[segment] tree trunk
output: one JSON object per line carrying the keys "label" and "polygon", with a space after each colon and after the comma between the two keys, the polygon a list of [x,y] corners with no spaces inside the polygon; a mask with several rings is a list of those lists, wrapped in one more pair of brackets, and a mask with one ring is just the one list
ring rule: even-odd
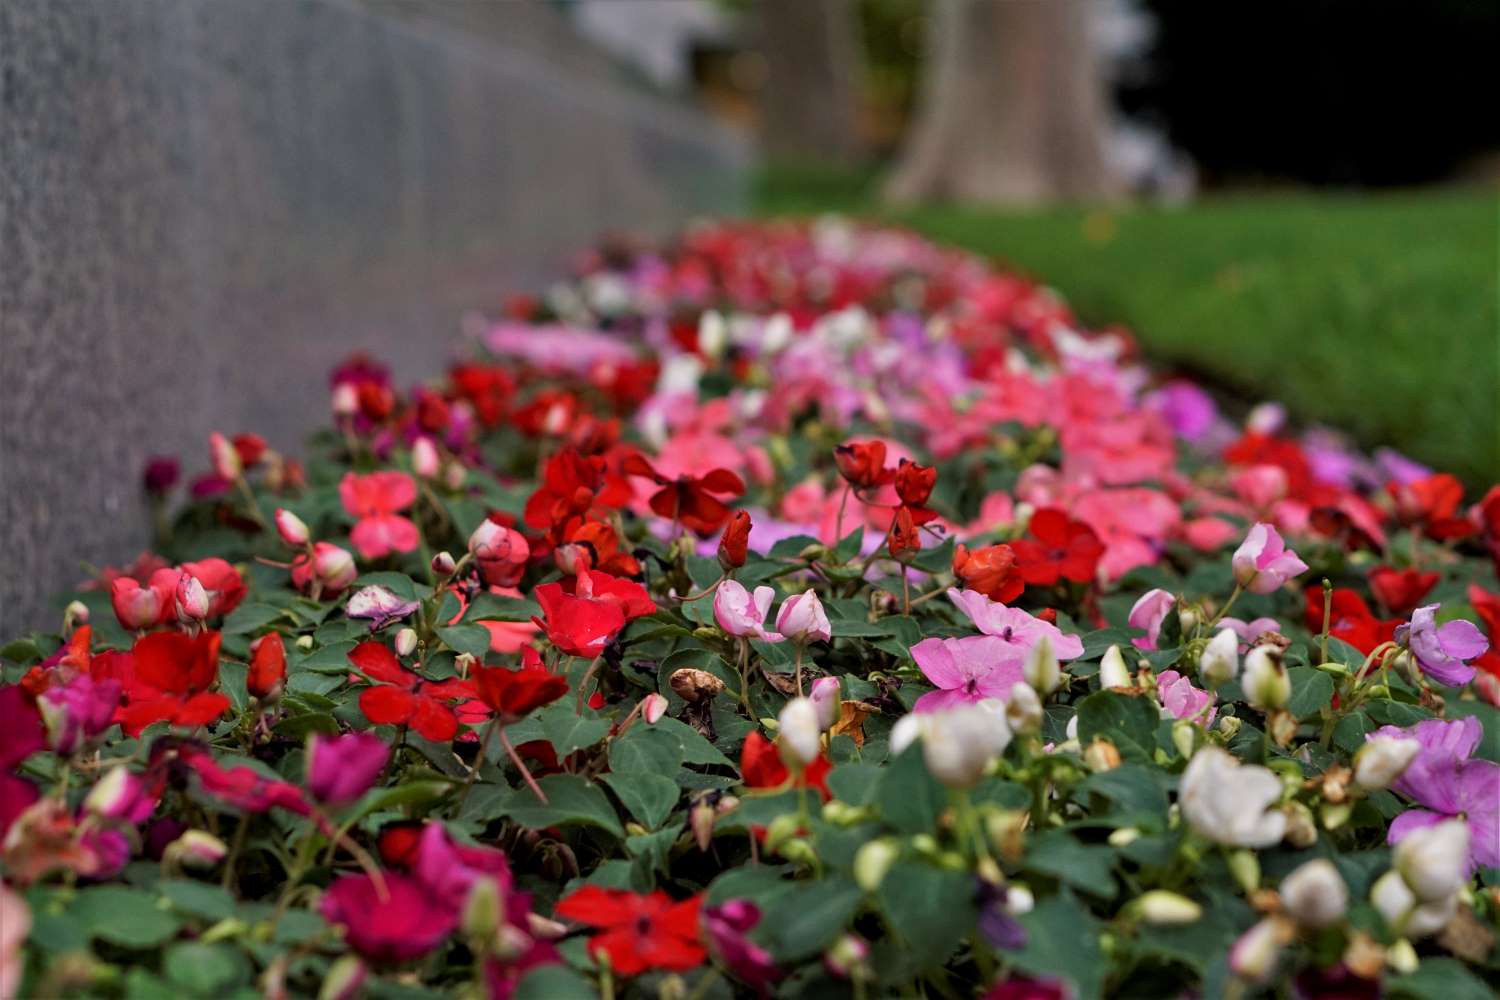
{"label": "tree trunk", "polygon": [[887,198],[899,202],[944,199],[993,203],[1030,204],[1063,199],[1105,198],[1118,190],[1104,159],[1104,140],[1108,121],[1107,102],[1097,52],[1090,36],[1090,0],[940,0],[930,28],[920,106],[901,159],[886,186]]}
{"label": "tree trunk", "polygon": [[762,50],[767,71],[762,101],[764,148],[771,162],[851,165],[861,160],[863,149],[858,125],[861,63],[858,24],[853,0],[760,0]]}

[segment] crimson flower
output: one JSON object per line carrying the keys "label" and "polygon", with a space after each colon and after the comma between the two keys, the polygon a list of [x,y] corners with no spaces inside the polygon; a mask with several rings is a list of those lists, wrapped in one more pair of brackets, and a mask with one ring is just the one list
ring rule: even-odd
{"label": "crimson flower", "polygon": [[1397,516],[1404,525],[1422,525],[1429,536],[1437,540],[1446,540],[1465,537],[1475,532],[1474,524],[1459,513],[1463,498],[1463,484],[1457,477],[1447,473],[1437,473],[1421,479],[1406,483],[1389,482],[1386,487],[1395,504]]}
{"label": "crimson flower", "polygon": [[458,395],[470,403],[481,423],[486,427],[494,428],[503,420],[508,410],[510,400],[515,390],[515,381],[505,368],[491,365],[465,364],[450,369],[450,379]]}
{"label": "crimson flower", "polygon": [[863,491],[891,483],[897,471],[885,467],[886,444],[877,440],[865,442],[851,442],[834,447],[834,458],[840,474],[854,489]]}
{"label": "crimson flower", "polygon": [[570,687],[566,678],[539,667],[534,667],[512,670],[501,667],[475,666],[473,677],[479,699],[492,709],[501,725],[509,725],[523,718],[535,709],[551,703],[564,696]]}
{"label": "crimson flower", "polygon": [[750,514],[742,509],[734,512],[725,528],[718,550],[718,560],[722,569],[726,572],[744,566],[748,557],[748,544],[752,521]]}
{"label": "crimson flower", "polygon": [[966,589],[982,593],[993,601],[1007,604],[1023,593],[1025,582],[1011,546],[1002,543],[983,547],[972,551],[960,544],[955,547],[952,565],[953,572]]}
{"label": "crimson flower", "polygon": [[386,892],[382,895],[372,876],[366,874],[346,875],[336,880],[323,894],[320,910],[327,922],[345,927],[347,943],[363,957],[373,961],[400,962],[425,956],[456,928],[460,913],[432,894],[415,878],[396,872],[384,872],[383,877]]}
{"label": "crimson flower", "polygon": [[367,677],[380,683],[365,689],[360,695],[359,705],[368,720],[376,724],[408,725],[426,739],[439,743],[451,741],[458,731],[460,721],[454,709],[477,698],[477,693],[472,683],[459,679],[431,681],[402,666],[393,652],[379,641],[365,641],[348,653],[349,660]]}
{"label": "crimson flower", "polygon": [[1077,583],[1090,583],[1105,549],[1095,532],[1084,522],[1071,519],[1063,511],[1053,508],[1041,508],[1033,514],[1028,527],[1028,537],[1010,543],[1023,579],[1027,585],[1051,586],[1064,579]]}
{"label": "crimson flower", "polygon": [[1388,611],[1395,615],[1406,616],[1419,605],[1441,578],[1438,572],[1421,572],[1413,568],[1398,570],[1388,566],[1378,566],[1369,575],[1369,582],[1373,594]]}
{"label": "crimson flower", "polygon": [[584,456],[569,446],[553,454],[544,465],[541,484],[528,500],[523,515],[526,524],[536,530],[560,536],[571,520],[584,517],[594,505],[597,493],[603,488],[605,480],[605,464],[602,458]]}
{"label": "crimson flower", "polygon": [[96,680],[111,677],[121,683],[126,702],[115,714],[126,735],[136,737],[151,723],[162,722],[183,726],[205,725],[217,719],[231,704],[223,694],[207,691],[216,682],[221,637],[218,632],[206,631],[193,636],[172,632],[151,633],[137,640],[129,656],[95,657],[90,666]]}
{"label": "crimson flower", "polygon": [[[740,771],[748,788],[779,789],[787,786],[795,778],[782,759],[774,742],[768,740],[757,731],[752,731],[746,738],[742,747]],[[825,754],[821,754],[796,777],[796,787],[808,787],[816,789],[825,802],[833,797],[827,786],[827,778],[833,767]]]}
{"label": "crimson flower", "polygon": [[553,582],[536,586],[534,594],[543,611],[543,619],[536,619],[556,647],[571,655],[593,657],[598,655],[628,621],[654,612],[657,608],[644,588],[632,581],[624,580],[596,570],[586,570],[563,582]]}
{"label": "crimson flower", "polygon": [[[310,811],[299,786],[268,777],[247,766],[222,767],[206,747],[199,744],[163,744],[161,750],[177,745],[179,760],[198,777],[204,793],[244,812],[263,813],[273,808],[280,808],[301,815],[307,815]],[[157,756],[158,747],[153,747],[153,756]]]}
{"label": "crimson flower", "polygon": [[708,955],[699,935],[699,912],[702,901],[701,894],[676,903],[660,889],[645,895],[588,885],[561,899],[555,909],[555,915],[599,929],[589,942],[588,948],[590,955],[607,957],[611,969],[622,976],[634,976],[648,970],[687,971],[699,966]]}
{"label": "crimson flower", "polygon": [[658,515],[680,523],[690,530],[705,535],[717,532],[730,515],[730,508],[714,494],[738,496],[744,493],[745,485],[742,479],[732,471],[723,468],[713,469],[701,477],[682,475],[673,480],[663,476],[640,454],[631,454],[625,458],[621,468],[626,475],[650,479],[662,487],[649,498],[649,506]]}

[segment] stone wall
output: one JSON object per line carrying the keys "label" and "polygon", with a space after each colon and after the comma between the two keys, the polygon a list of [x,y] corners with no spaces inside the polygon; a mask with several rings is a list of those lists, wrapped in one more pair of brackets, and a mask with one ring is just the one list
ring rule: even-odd
{"label": "stone wall", "polygon": [[535,286],[605,229],[668,229],[692,215],[740,208],[749,158],[744,141],[692,110],[628,86],[544,4],[305,0],[7,0],[0,4],[0,476],[0,636],[55,623],[55,595],[85,576],[84,564],[127,561],[149,540],[137,482],[146,455],[180,453],[189,472],[205,468],[207,432],[255,430],[290,452],[326,410],[325,372],[343,354],[364,346],[391,364],[403,383],[431,374],[445,362],[463,311],[494,309],[509,291]]}

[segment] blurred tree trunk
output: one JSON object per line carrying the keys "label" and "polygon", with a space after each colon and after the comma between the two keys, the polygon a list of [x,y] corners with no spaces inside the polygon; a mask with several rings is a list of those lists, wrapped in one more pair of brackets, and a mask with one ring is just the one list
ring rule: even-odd
{"label": "blurred tree trunk", "polygon": [[760,0],[761,50],[766,61],[767,75],[762,98],[764,146],[770,161],[850,165],[858,162],[864,153],[858,127],[861,60],[858,25],[854,0]]}
{"label": "blurred tree trunk", "polygon": [[931,21],[919,107],[900,160],[886,187],[887,198],[900,202],[939,199],[1028,204],[1054,200],[1099,198],[1115,193],[1116,187],[1104,160],[1104,142],[1108,121],[1106,97],[1089,22],[1091,0],[940,0]]}

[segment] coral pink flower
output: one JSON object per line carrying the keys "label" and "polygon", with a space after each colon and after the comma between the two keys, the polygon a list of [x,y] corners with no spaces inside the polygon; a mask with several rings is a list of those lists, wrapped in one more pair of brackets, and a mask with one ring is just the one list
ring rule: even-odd
{"label": "coral pink flower", "polygon": [[1262,522],[1254,525],[1232,559],[1235,582],[1254,593],[1267,594],[1274,592],[1289,580],[1306,571],[1308,567],[1295,553],[1286,548],[1281,536],[1273,526]]}
{"label": "coral pink flower", "polygon": [[394,552],[407,552],[415,550],[421,541],[418,529],[412,521],[398,513],[413,504],[417,494],[415,481],[406,473],[388,470],[361,475],[350,472],[345,474],[339,486],[340,497],[346,512],[358,520],[351,534],[351,543],[365,559],[376,559]]}
{"label": "coral pink flower", "polygon": [[1015,648],[1022,657],[1044,637],[1050,641],[1054,654],[1061,660],[1073,659],[1083,654],[1083,642],[1078,636],[1065,634],[1054,625],[1017,608],[1009,608],[974,591],[950,589],[946,593],[956,607],[967,616],[983,634],[998,637]]}

